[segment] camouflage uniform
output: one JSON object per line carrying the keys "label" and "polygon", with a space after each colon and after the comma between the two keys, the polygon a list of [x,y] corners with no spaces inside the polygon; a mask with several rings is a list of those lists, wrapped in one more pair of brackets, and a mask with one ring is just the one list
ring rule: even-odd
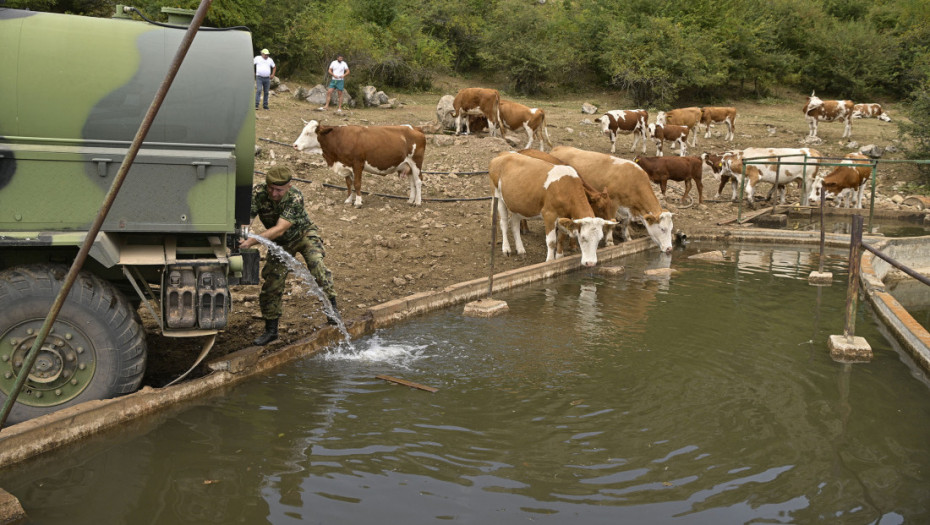
{"label": "camouflage uniform", "polygon": [[[291,255],[301,254],[316,282],[325,295],[332,300],[336,298],[331,271],[327,269],[323,261],[325,250],[317,227],[310,219],[304,207],[304,201],[301,192],[292,186],[278,203],[270,199],[266,190],[267,184],[258,184],[253,189],[250,217],[258,216],[266,229],[276,226],[279,217],[289,221],[291,225],[275,242]],[[259,299],[261,312],[264,319],[268,320],[281,318],[282,312],[282,298],[289,269],[282,260],[270,254],[261,273],[263,281]]]}

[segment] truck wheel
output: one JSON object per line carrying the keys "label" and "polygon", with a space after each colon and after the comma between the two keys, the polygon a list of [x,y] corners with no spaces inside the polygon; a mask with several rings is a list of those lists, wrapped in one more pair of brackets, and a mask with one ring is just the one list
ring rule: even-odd
{"label": "truck wheel", "polygon": [[[16,423],[90,400],[104,399],[135,391],[141,383],[146,361],[146,346],[143,329],[126,298],[111,284],[87,272],[81,271],[65,301],[8,418],[8,422]],[[61,265],[41,264],[8,269],[0,272],[0,403],[5,403],[28,354],[61,287],[69,268]]]}

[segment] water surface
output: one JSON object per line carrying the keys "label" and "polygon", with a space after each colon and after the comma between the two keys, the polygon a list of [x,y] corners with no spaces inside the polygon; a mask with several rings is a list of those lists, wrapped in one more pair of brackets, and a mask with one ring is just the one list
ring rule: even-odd
{"label": "water surface", "polygon": [[[686,255],[711,246],[697,244],[671,257],[650,253],[623,261],[627,273],[611,278],[587,271],[494,297],[508,301],[510,313],[493,319],[465,318],[460,307],[424,316],[356,342],[354,350],[335,349],[234,388],[226,394],[0,474],[0,485],[18,497],[35,523],[409,523],[812,523],[927,523],[930,518],[930,391],[926,378],[883,338],[866,306],[861,307],[855,330],[869,341],[876,355],[871,363],[845,364],[830,360],[825,340],[843,329],[845,253],[834,252],[824,266],[836,276],[832,287],[812,287],[806,281],[818,258],[806,249],[743,246],[722,264],[687,260]],[[439,388],[434,394],[375,380],[376,374],[387,374]],[[679,271],[670,279],[644,278],[643,268],[669,266]]]}

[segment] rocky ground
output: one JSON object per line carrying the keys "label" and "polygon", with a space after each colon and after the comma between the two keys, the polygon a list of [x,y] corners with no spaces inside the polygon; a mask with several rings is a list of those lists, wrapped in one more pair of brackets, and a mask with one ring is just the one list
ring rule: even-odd
{"label": "rocky ground", "polygon": [[[366,195],[361,209],[344,204],[347,192],[330,186],[345,187],[345,180],[326,167],[321,156],[302,155],[290,147],[307,120],[316,119],[327,125],[429,124],[436,121],[436,105],[443,94],[455,94],[465,83],[447,80],[431,93],[406,94],[388,93],[401,103],[398,108],[350,108],[343,113],[316,111],[316,107],[283,91],[272,98],[269,111],[258,111],[256,130],[258,153],[255,169],[261,172],[278,163],[294,167],[311,217],[322,230],[326,248],[326,263],[334,274],[340,310],[346,321],[360,317],[370,305],[488,275],[491,234],[490,187],[486,174],[470,174],[487,170],[489,161],[500,152],[525,147],[525,133],[512,134],[513,143],[484,135],[455,137],[445,134],[428,135],[424,171],[441,173],[424,175],[423,205],[415,208],[406,203],[409,185],[398,176],[363,175],[363,189],[380,195]],[[687,149],[690,155],[751,147],[801,147],[808,130],[801,110],[806,99],[801,94],[786,94],[773,103],[727,103],[737,107],[735,141],[724,142],[725,126],[714,127],[709,140],[699,135],[697,147]],[[505,97],[546,111],[550,136],[554,145],[567,145],[599,152],[609,152],[609,141],[592,122],[597,115],[582,114],[581,107],[586,102],[605,110],[631,108],[630,102],[615,93],[596,92],[553,99]],[[686,233],[723,227],[717,223],[737,216],[737,205],[728,201],[714,201],[717,182],[705,166],[704,204],[681,206],[682,184],[670,182],[667,199],[660,196],[661,203],[674,213],[675,228]],[[230,327],[219,336],[212,357],[247,347],[263,329],[257,302],[259,286],[235,286]],[[307,286],[290,277],[280,338],[269,350],[303,338],[326,323],[318,300],[308,293]],[[145,385],[161,386],[190,366],[199,350],[199,342],[170,340],[154,335],[149,337],[150,359]],[[495,272],[544,261],[546,250],[541,220],[530,222],[531,233],[524,238],[526,256],[502,257],[497,246]],[[852,138],[861,146],[900,147],[897,125],[873,120],[855,120]],[[880,168],[877,205],[884,208],[898,208],[891,200],[916,173],[911,166],[892,165]],[[818,132],[824,143],[813,146],[827,155],[840,157],[854,150],[842,137],[842,124],[822,123]],[[631,153],[632,136],[618,137],[617,155],[630,159],[642,150]],[[892,104],[885,107],[893,119],[904,118]],[[789,202],[799,202],[796,190],[789,192]],[[882,158],[901,158],[901,152],[888,153]],[[294,93],[299,84],[283,82]],[[655,145],[649,144],[647,155],[655,155]],[[634,229],[634,236],[645,236],[645,231]]]}

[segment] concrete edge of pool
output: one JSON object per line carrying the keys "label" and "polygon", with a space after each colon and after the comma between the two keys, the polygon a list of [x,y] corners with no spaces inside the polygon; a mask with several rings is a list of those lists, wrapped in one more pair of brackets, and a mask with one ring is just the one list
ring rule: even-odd
{"label": "concrete edge of pool", "polygon": [[[113,399],[88,402],[3,429],[0,433],[0,468],[6,467],[116,427],[126,422],[204,397],[219,390],[292,361],[319,352],[342,338],[334,327],[325,327],[315,332],[308,338],[267,353],[260,347],[251,347],[224,356],[207,363],[214,373],[170,387],[160,388],[147,387],[135,393]],[[349,321],[347,328],[354,339],[416,315],[485,297],[487,293],[487,277],[452,285],[440,291],[420,293],[372,307],[363,317]],[[703,241],[812,245],[819,244],[820,233],[754,229],[735,229],[720,233],[694,232],[689,234],[692,240]],[[576,270],[581,268],[579,255],[494,274],[494,291],[499,292]],[[599,264],[651,249],[653,245],[651,240],[645,238],[598,250]],[[871,297],[881,297],[881,304],[889,303],[880,279],[863,271],[860,278],[874,280],[865,287]],[[885,321],[900,339],[893,325],[900,324],[913,328],[916,323],[898,304],[898,309],[888,309],[893,320],[903,312],[911,321]],[[825,243],[832,248],[848,247],[848,235],[827,234]],[[924,370],[930,372],[930,361],[926,348],[930,340],[924,329],[924,350],[921,359],[915,359]],[[881,242],[884,238],[872,237],[869,242]],[[930,237],[922,237],[923,241],[930,247]],[[876,266],[869,262],[868,269]]]}

